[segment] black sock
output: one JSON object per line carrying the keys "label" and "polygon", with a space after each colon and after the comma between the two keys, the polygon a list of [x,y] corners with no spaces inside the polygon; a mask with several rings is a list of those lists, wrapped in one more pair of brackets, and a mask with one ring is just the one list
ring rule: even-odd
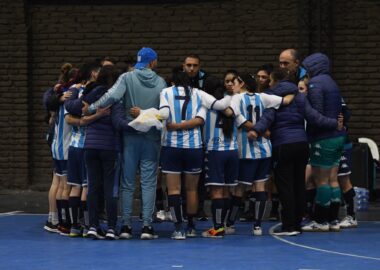
{"label": "black sock", "polygon": [[272,216],[276,216],[278,215],[279,203],[279,194],[277,193],[272,193],[272,197],[271,202],[272,202],[271,213]]}
{"label": "black sock", "polygon": [[347,214],[348,215],[353,216],[351,217],[355,218],[354,202],[355,192],[353,188],[351,188],[351,189],[344,193],[343,192],[343,197],[346,204]]}
{"label": "black sock", "polygon": [[65,226],[69,227],[71,225],[71,221],[69,211],[69,201],[67,200],[63,200],[61,201],[62,207],[62,213],[63,213],[62,215],[63,221],[65,225]]}
{"label": "black sock", "polygon": [[329,218],[329,222],[333,221],[338,220],[340,206],[340,202],[331,202],[330,205]]}
{"label": "black sock", "polygon": [[265,210],[266,206],[267,198],[267,192],[254,192],[253,195],[254,196],[256,200],[255,204],[256,212],[255,218],[255,222],[254,226],[261,226],[261,222],[264,215]]}
{"label": "black sock", "polygon": [[156,191],[156,207],[157,211],[164,210],[163,199],[164,195],[163,197],[163,192],[162,188],[157,188]]}
{"label": "black sock", "polygon": [[187,214],[188,226],[190,228],[195,228],[195,220],[196,214]]}
{"label": "black sock", "polygon": [[211,203],[212,215],[214,227],[216,229],[223,227],[224,222],[223,213],[224,203],[224,199],[213,199]]}
{"label": "black sock", "polygon": [[329,206],[327,207],[322,206],[317,203],[315,205],[315,214],[314,214],[316,222],[321,223],[319,224],[327,222],[329,218],[330,208]]}
{"label": "black sock", "polygon": [[57,198],[56,202],[57,208],[58,217],[59,225],[63,225],[62,207],[62,200],[58,200]]}
{"label": "black sock", "polygon": [[229,198],[225,198],[224,200],[223,213],[222,211],[223,223],[226,224],[227,224],[227,220],[229,215],[231,204],[231,199]]}
{"label": "black sock", "polygon": [[175,224],[176,229],[180,229],[182,225],[182,217],[181,200],[181,196],[179,195],[169,195],[168,198],[168,205],[170,209],[174,224]]}
{"label": "black sock", "polygon": [[81,201],[81,211],[83,212],[84,224],[85,226],[89,226],[89,215],[87,205],[87,201]]}
{"label": "black sock", "polygon": [[310,190],[306,190],[306,215],[311,219],[313,219],[313,213],[315,201],[316,191],[316,189],[308,189]]}
{"label": "black sock", "polygon": [[242,199],[241,197],[233,196],[232,196],[230,209],[229,212],[227,220],[227,226],[235,225],[234,224],[237,218]]}
{"label": "black sock", "polygon": [[256,209],[255,205],[256,201],[256,198],[252,195],[249,199],[249,206],[248,210],[250,214],[251,214],[253,218],[256,216]]}
{"label": "black sock", "polygon": [[69,197],[69,208],[71,220],[71,224],[74,226],[78,226],[78,221],[80,205],[80,197]]}

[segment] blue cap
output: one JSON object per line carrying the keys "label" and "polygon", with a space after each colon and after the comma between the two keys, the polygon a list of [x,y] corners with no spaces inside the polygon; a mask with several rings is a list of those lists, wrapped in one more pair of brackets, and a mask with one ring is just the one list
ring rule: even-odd
{"label": "blue cap", "polygon": [[157,53],[152,49],[148,47],[144,47],[138,51],[137,56],[137,62],[134,67],[137,69],[141,69],[145,67],[151,62],[157,59]]}

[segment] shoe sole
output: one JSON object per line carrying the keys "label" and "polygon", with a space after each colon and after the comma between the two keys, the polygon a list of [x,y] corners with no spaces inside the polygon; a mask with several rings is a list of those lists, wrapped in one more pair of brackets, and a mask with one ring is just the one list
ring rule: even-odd
{"label": "shoe sole", "polygon": [[341,229],[345,229],[356,228],[359,226],[357,225],[352,225],[350,226],[340,226]]}
{"label": "shoe sole", "polygon": [[298,232],[290,232],[292,233],[286,232],[283,232],[279,233],[272,233],[272,235],[281,236],[295,236],[301,234]]}
{"label": "shoe sole", "polygon": [[203,238],[216,238],[217,239],[224,238],[224,235],[212,236],[214,235],[202,235]]}
{"label": "shoe sole", "polygon": [[140,239],[145,240],[151,240],[156,239],[159,237],[154,235],[144,233],[142,235],[141,233]]}
{"label": "shoe sole", "polygon": [[176,240],[186,240],[186,237],[171,237],[171,239]]}
{"label": "shoe sole", "polygon": [[129,235],[124,235],[123,234],[119,235],[120,240],[121,239],[126,240],[132,239],[132,235],[128,234]]}
{"label": "shoe sole", "polygon": [[47,226],[44,226],[44,230],[45,230],[52,233],[59,233],[58,229],[53,229]]}
{"label": "shoe sole", "polygon": [[324,230],[318,229],[314,229],[308,230],[302,229],[303,232],[328,232],[331,230],[329,229]]}

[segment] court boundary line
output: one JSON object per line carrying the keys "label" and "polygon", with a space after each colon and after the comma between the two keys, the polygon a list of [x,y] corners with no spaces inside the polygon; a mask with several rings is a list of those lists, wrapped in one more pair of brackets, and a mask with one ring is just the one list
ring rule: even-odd
{"label": "court boundary line", "polygon": [[279,236],[273,235],[273,232],[275,228],[281,225],[281,223],[279,223],[275,225],[271,227],[270,226],[269,232],[272,237],[280,241],[290,245],[295,246],[302,248],[316,251],[320,252],[333,254],[338,255],[351,257],[370,260],[380,261],[380,258],[374,257],[365,256],[348,253],[346,253],[335,251],[325,249],[317,248],[310,246],[305,245],[296,243],[282,238]]}

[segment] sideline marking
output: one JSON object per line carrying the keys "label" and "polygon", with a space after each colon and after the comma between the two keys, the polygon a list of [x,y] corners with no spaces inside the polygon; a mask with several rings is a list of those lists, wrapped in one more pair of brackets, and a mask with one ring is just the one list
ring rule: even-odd
{"label": "sideline marking", "polygon": [[317,248],[300,244],[286,240],[278,236],[272,234],[275,228],[281,225],[281,223],[278,223],[270,228],[269,232],[271,236],[278,240],[288,244],[291,245],[303,248],[321,252],[339,255],[352,257],[364,259],[380,261],[380,258],[364,256],[354,254],[338,252],[334,251]]}
{"label": "sideline marking", "polygon": [[8,212],[0,213],[0,217],[9,216],[15,215],[23,212],[21,211],[11,211],[13,212]]}

